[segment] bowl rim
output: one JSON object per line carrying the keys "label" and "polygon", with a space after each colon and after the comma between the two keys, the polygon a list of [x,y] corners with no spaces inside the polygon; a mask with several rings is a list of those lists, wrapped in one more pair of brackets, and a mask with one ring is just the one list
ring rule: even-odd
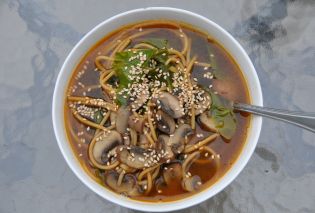
{"label": "bowl rim", "polygon": [[[262,117],[251,117],[251,125],[248,132],[253,133],[252,141],[248,141],[248,136],[240,154],[231,167],[220,179],[206,189],[193,195],[176,201],[164,202],[148,202],[138,201],[122,197],[98,184],[84,171],[73,152],[70,144],[64,130],[64,111],[63,107],[65,94],[65,90],[68,84],[68,80],[63,79],[64,75],[70,78],[76,65],[82,58],[86,52],[83,53],[76,57],[75,53],[80,51],[80,47],[84,46],[85,41],[91,38],[96,32],[110,23],[120,18],[134,14],[148,11],[177,13],[182,15],[186,15],[204,22],[224,35],[244,58],[246,65],[251,71],[252,79],[256,88],[255,105],[263,106],[263,97],[260,82],[256,71],[249,57],[243,48],[233,36],[220,26],[207,18],[196,13],[181,9],[169,7],[148,7],[144,8],[135,9],[120,13],[100,23],[87,33],[73,48],[66,58],[62,66],[58,75],[54,90],[52,105],[52,119],[55,136],[60,150],[68,165],[75,174],[84,184],[98,195],[116,204],[129,208],[137,210],[155,212],[170,211],[184,209],[202,202],[212,197],[222,190],[227,186],[236,178],[246,165],[252,155],[257,144],[261,129],[262,123]],[[247,82],[247,75],[241,70],[246,80],[247,87],[249,87],[249,82]],[[70,66],[72,67],[71,71],[66,72]],[[244,154],[245,146],[248,152]],[[99,40],[94,40],[95,45]],[[172,18],[166,18],[166,20],[172,20]],[[129,24],[135,23],[132,20]],[[251,102],[253,97],[250,94]],[[234,59],[239,66],[238,61]],[[115,29],[119,29],[118,25]],[[233,54],[229,54],[234,58]],[[59,86],[63,83],[63,87]],[[157,206],[160,208],[152,208]],[[62,111],[62,116],[59,115]],[[91,44],[88,49],[92,47]],[[218,42],[223,46],[225,45]]]}

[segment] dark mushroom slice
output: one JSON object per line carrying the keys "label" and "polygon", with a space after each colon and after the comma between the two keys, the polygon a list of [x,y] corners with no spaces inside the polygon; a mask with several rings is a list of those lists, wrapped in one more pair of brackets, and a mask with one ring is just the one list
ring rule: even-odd
{"label": "dark mushroom slice", "polygon": [[105,184],[111,188],[113,190],[118,193],[124,194],[128,196],[138,196],[142,194],[141,188],[137,185],[136,177],[134,175],[128,174],[125,175],[120,185],[118,187],[117,181],[118,183],[119,174],[115,171],[111,171],[105,174]]}
{"label": "dark mushroom slice", "polygon": [[184,110],[177,97],[174,96],[167,92],[161,92],[158,97],[156,101],[158,106],[166,113],[172,117],[175,118],[179,118],[183,116],[184,114]]}
{"label": "dark mushroom slice", "polygon": [[158,139],[159,147],[161,154],[162,155],[164,159],[169,160],[167,159],[172,159],[174,158],[174,154],[171,148],[168,143],[169,143],[169,141],[170,137],[166,135],[159,135]]}
{"label": "dark mushroom slice", "polygon": [[195,175],[194,176],[186,178],[185,177],[182,181],[182,186],[184,190],[191,192],[195,191],[199,189],[200,189],[201,185],[202,185],[201,178],[199,176]]}
{"label": "dark mushroom slice", "polygon": [[160,131],[165,133],[169,135],[173,133],[175,130],[175,122],[173,118],[167,114],[162,111],[163,110],[158,110],[156,114],[157,126],[157,127]]}
{"label": "dark mushroom slice", "polygon": [[182,180],[183,176],[182,177],[183,172],[182,171],[182,167],[180,163],[176,162],[174,163],[172,163],[165,166],[163,170],[163,178],[166,184],[169,185],[178,183]]}
{"label": "dark mushroom slice", "polygon": [[142,90],[140,95],[137,96],[136,100],[132,101],[130,101],[131,103],[131,107],[133,110],[137,110],[145,104],[150,97],[150,93],[148,91],[144,90]]}
{"label": "dark mushroom slice", "polygon": [[109,157],[109,152],[116,147],[122,144],[122,139],[120,134],[116,131],[110,131],[106,136],[102,136],[100,140],[96,141],[92,151],[93,156],[96,161],[101,164],[105,164],[109,161],[110,155]]}
{"label": "dark mushroom slice", "polygon": [[210,116],[209,117],[207,112],[205,112],[203,113],[202,114],[198,116],[197,121],[201,128],[207,131],[216,132],[219,130],[217,129],[215,124],[213,120]]}
{"label": "dark mushroom slice", "polygon": [[119,108],[117,112],[116,121],[116,123],[115,121],[117,131],[122,134],[126,132],[127,130],[128,124],[128,120],[131,113],[130,110],[131,109],[127,106],[123,106],[119,107]]}
{"label": "dark mushroom slice", "polygon": [[175,131],[173,135],[171,135],[168,144],[171,148],[174,153],[178,154],[182,152],[184,150],[185,142],[186,137],[187,137],[193,133],[193,131],[189,124],[181,124]]}
{"label": "dark mushroom slice", "polygon": [[131,129],[132,128],[139,133],[143,133],[143,131],[145,124],[146,119],[143,117],[138,117],[134,115],[131,115],[128,119],[128,125]]}
{"label": "dark mushroom slice", "polygon": [[147,149],[144,149],[140,147],[137,146],[129,148],[130,147],[121,147],[117,148],[117,157],[118,161],[132,168],[141,169],[148,167],[148,163],[147,160],[151,153],[152,152]]}
{"label": "dark mushroom slice", "polygon": [[204,112],[208,109],[209,109],[212,103],[211,97],[208,93],[203,90],[200,90],[200,92],[201,94],[196,96],[195,98],[197,103],[196,102],[195,108],[196,108],[195,110],[195,114],[198,115]]}

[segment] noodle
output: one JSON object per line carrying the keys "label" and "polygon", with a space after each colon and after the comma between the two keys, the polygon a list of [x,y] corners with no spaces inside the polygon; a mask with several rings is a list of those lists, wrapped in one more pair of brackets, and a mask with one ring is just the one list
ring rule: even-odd
{"label": "noodle", "polygon": [[101,60],[110,61],[114,61],[114,58],[106,56],[100,55],[102,56],[97,56],[95,59],[95,64],[98,70],[102,70],[100,71],[105,72],[107,71],[107,67],[106,69],[101,62]]}
{"label": "noodle", "polygon": [[160,170],[160,167],[157,167],[154,171],[152,175],[152,179],[154,180],[158,175]]}
{"label": "noodle", "polygon": [[[216,157],[217,155],[215,151],[209,147],[207,146],[203,146],[198,150],[203,151],[210,153],[211,156],[215,156],[210,158],[213,159],[215,160],[216,167],[218,168],[220,163],[217,157]],[[205,163],[209,161],[210,160],[203,160],[199,159],[195,161],[197,162],[195,163]]]}
{"label": "noodle", "polygon": [[124,169],[119,175],[118,181],[117,182],[117,186],[120,186],[123,180],[125,173]]}
{"label": "noodle", "polygon": [[148,174],[147,173],[152,171],[158,167],[160,167],[160,164],[147,168],[140,172],[140,174],[138,176],[138,181],[141,181],[143,179],[144,175]]}
{"label": "noodle", "polygon": [[157,48],[149,44],[144,43],[141,43],[137,44],[133,47],[137,49],[146,48],[151,49],[155,49]]}
{"label": "noodle", "polygon": [[[108,111],[108,113],[107,111],[105,115],[102,119],[102,120],[99,125],[104,126],[104,125],[110,116],[110,111]],[[98,128],[95,133],[95,135],[99,133],[100,130]]]}
{"label": "noodle", "polygon": [[80,104],[83,104],[89,106],[100,107],[105,108],[109,110],[116,111],[116,105],[112,104],[107,102],[102,99],[95,99],[87,97],[79,97],[73,96],[69,96],[66,98],[70,101],[77,102]]}
{"label": "noodle", "polygon": [[186,64],[186,60],[183,54],[180,52],[174,49],[168,49],[169,54],[173,54],[178,56],[181,60],[183,64]]}
{"label": "noodle", "polygon": [[114,74],[115,76],[115,72],[113,71],[109,72],[106,76],[106,77],[103,78],[102,81],[104,83],[108,81]]}
{"label": "noodle", "polygon": [[147,189],[145,193],[146,194],[147,194],[151,191],[152,187],[152,177],[150,173],[147,173],[147,179],[148,183],[147,184]]}
{"label": "noodle", "polygon": [[195,151],[197,149],[198,149],[203,146],[217,138],[219,134],[216,133],[211,135],[205,139],[201,141],[196,144],[188,146],[185,147],[184,152],[185,153],[187,153]]}
{"label": "noodle", "polygon": [[188,73],[190,73],[194,64],[194,63],[196,60],[196,56],[194,56],[191,60],[187,66],[186,71]]}
{"label": "noodle", "polygon": [[155,143],[151,136],[148,132],[145,131],[144,133],[148,140],[151,144],[152,145],[156,144]]}
{"label": "noodle", "polygon": [[187,61],[190,61],[191,47],[191,39],[188,39],[188,43],[187,47],[186,58]]}
{"label": "noodle", "polygon": [[93,127],[97,129],[101,129],[102,130],[107,131],[110,129],[108,128],[107,128],[96,123],[90,121],[86,119],[81,116],[80,116],[78,112],[73,110],[73,114],[76,119],[77,119],[82,123],[89,126]]}
{"label": "noodle", "polygon": [[195,65],[205,67],[211,67],[211,64],[202,62],[195,61]]}
{"label": "noodle", "polygon": [[195,107],[193,102],[192,101],[191,112],[191,128],[194,129],[196,128],[195,113]]}
{"label": "noodle", "polygon": [[182,165],[183,178],[184,176],[185,178],[185,175],[187,171],[187,167],[192,164],[194,159],[199,158],[200,154],[200,153],[201,152],[197,151],[193,153],[188,156],[184,161]]}
{"label": "noodle", "polygon": [[176,67],[172,66],[168,68],[170,69],[169,70],[172,72],[176,73],[178,71]]}

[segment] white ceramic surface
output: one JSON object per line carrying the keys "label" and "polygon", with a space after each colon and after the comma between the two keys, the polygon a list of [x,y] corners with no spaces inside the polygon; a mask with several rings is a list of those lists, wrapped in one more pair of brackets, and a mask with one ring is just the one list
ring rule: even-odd
{"label": "white ceramic surface", "polygon": [[209,188],[193,196],[177,201],[161,203],[151,203],[132,200],[118,195],[101,186],[85,173],[81,167],[74,154],[67,139],[64,124],[64,96],[66,88],[72,72],[86,52],[98,41],[108,34],[124,25],[145,20],[160,19],[176,20],[190,24],[206,32],[223,46],[232,56],[238,64],[243,72],[249,89],[252,104],[262,106],[263,103],[260,83],[254,67],[245,51],[240,45],[229,33],[213,22],[201,16],[191,12],[179,9],[171,8],[156,7],[154,8],[148,8],[138,9],[122,13],[107,20],[98,25],[85,35],[73,49],[65,60],[58,77],[54,92],[52,108],[52,115],[54,131],[56,136],[59,147],[68,165],[80,180],[91,189],[100,196],[122,206],[134,209],[153,212],[177,210],[185,208],[199,203],[213,196],[222,190],[235,179],[247,163],[251,156],[256,146],[260,133],[262,122],[262,117],[252,117],[251,126],[249,130],[246,143],[238,159],[231,168],[222,178]]}

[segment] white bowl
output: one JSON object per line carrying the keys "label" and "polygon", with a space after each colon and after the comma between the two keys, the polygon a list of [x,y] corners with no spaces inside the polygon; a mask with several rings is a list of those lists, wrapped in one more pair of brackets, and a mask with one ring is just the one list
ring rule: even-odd
{"label": "white bowl", "polygon": [[80,165],[73,152],[67,139],[64,120],[64,105],[66,88],[72,73],[74,69],[81,59],[91,47],[109,33],[125,25],[145,20],[164,19],[175,20],[187,23],[206,32],[224,47],[233,57],[240,67],[246,80],[250,95],[251,103],[257,105],[262,106],[263,103],[260,83],[254,67],[250,59],[244,50],[236,40],[226,31],[218,25],[206,18],[191,12],[179,9],[164,7],[153,7],[133,10],[122,13],[111,18],[103,22],[95,27],[80,40],[67,57],[59,73],[53,96],[52,112],[53,126],[60,150],[69,166],[76,175],[83,183],[100,196],[112,202],[125,207],[138,210],[156,212],[177,210],[193,206],[210,198],[222,190],[235,179],[247,163],[251,156],[256,146],[261,131],[262,119],[261,117],[252,116],[251,124],[247,136],[246,142],[237,160],[228,172],[212,186],[192,196],[177,201],[158,203],[153,203],[137,201],[122,197],[112,192],[95,182],[83,169]]}

